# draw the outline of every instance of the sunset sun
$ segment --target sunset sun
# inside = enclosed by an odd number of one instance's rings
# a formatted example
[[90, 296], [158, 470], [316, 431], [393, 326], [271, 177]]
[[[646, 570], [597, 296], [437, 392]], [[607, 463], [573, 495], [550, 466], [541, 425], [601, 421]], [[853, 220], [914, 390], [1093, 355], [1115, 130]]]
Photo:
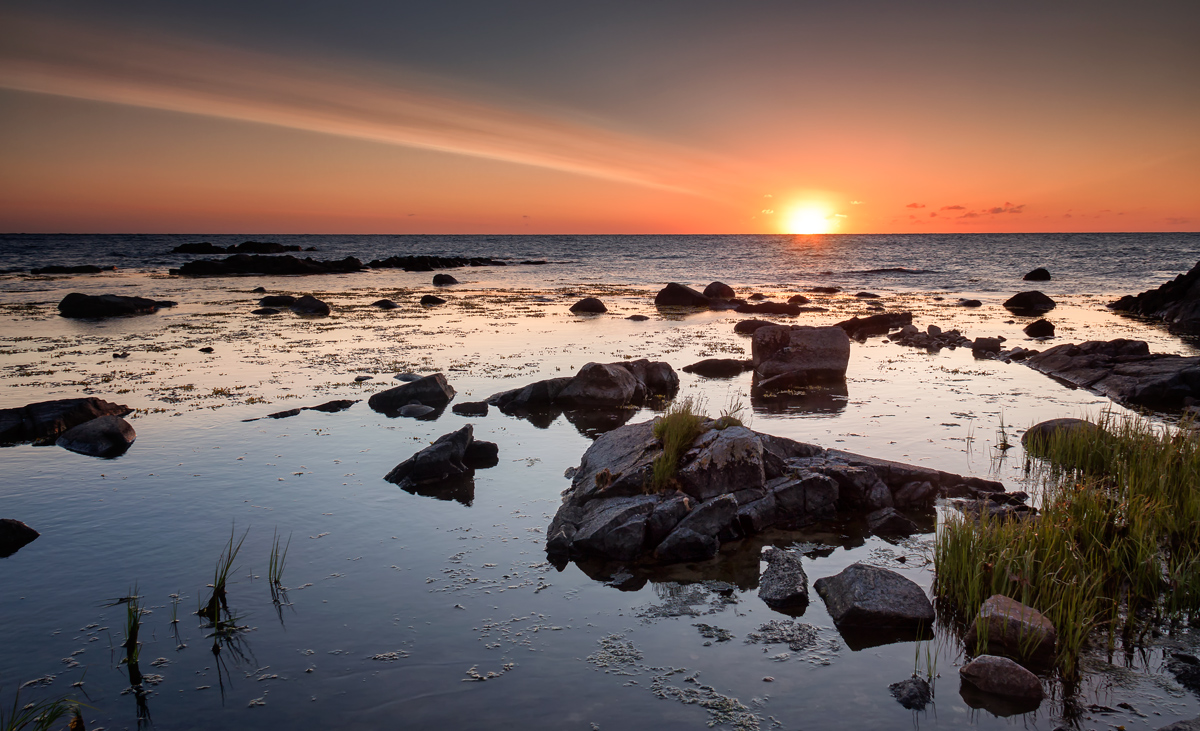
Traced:
[[815, 208], [798, 208], [791, 212], [784, 221], [784, 232], [791, 234], [822, 234], [831, 232], [837, 223], [823, 211]]

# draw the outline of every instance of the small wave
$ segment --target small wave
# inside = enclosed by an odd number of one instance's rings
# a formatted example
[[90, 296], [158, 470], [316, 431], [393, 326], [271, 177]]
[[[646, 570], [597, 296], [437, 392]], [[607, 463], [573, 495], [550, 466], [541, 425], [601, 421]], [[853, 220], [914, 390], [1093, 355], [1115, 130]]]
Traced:
[[913, 269], [902, 267], [890, 267], [886, 268], [882, 268], [863, 270], [856, 270], [845, 272], [847, 274], [910, 274], [914, 275], [927, 274], [935, 274], [939, 272], [933, 270]]

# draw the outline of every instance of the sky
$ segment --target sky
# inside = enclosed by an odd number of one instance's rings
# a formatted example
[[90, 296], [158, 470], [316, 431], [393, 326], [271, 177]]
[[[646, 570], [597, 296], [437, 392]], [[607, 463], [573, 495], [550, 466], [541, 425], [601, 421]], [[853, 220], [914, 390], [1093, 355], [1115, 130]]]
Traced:
[[1198, 231], [1200, 222], [1200, 2], [1186, 2], [711, 2], [707, 0], [584, 3], [481, 0], [207, 1], [184, 3], [143, 0], [0, 0], [0, 231], [166, 233], [844, 233]]

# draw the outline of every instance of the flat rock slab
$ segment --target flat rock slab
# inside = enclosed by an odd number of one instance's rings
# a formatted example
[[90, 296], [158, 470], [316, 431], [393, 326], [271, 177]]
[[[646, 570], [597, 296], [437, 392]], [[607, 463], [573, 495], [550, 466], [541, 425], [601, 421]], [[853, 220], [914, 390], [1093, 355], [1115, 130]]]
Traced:
[[1190, 334], [1200, 333], [1200, 287], [1195, 286], [1200, 279], [1200, 262], [1189, 271], [1155, 289], [1145, 291], [1135, 296], [1126, 296], [1109, 305], [1114, 310], [1159, 320], [1165, 323], [1171, 332]]
[[1186, 398], [1200, 398], [1200, 356], [1187, 357], [1169, 354], [1152, 354], [1146, 341], [1117, 339], [1110, 341], [1090, 341], [1079, 344], [1062, 344], [1027, 358], [1022, 362], [1067, 384], [1088, 389], [1126, 405], [1133, 405], [1168, 411], [1182, 410]]
[[65, 399], [34, 403], [18, 408], [0, 410], [0, 444], [13, 444], [26, 442], [45, 443], [51, 442], [68, 429], [96, 418], [107, 415], [124, 416], [133, 410], [127, 406], [109, 402], [93, 397]]
[[1044, 691], [1037, 676], [1011, 659], [990, 655], [981, 655], [959, 669], [961, 678], [983, 692], [998, 695], [1038, 701], [1044, 697]]
[[132, 426], [120, 416], [106, 415], [80, 424], [66, 431], [57, 439], [56, 445], [80, 454], [105, 458], [114, 458], [126, 452], [136, 439], [136, 433]]
[[935, 616], [932, 604], [918, 585], [897, 573], [877, 567], [856, 563], [834, 576], [818, 579], [813, 585], [840, 631], [845, 628], [880, 629], [886, 628], [903, 629], [920, 629], [932, 626]]

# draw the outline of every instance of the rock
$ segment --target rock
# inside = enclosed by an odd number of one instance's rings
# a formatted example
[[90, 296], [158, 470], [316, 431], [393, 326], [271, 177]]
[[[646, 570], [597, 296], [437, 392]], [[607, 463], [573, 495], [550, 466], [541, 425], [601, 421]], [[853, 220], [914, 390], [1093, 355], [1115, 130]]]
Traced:
[[[482, 257], [443, 257], [424, 255], [415, 256], [393, 256], [383, 260], [373, 260], [367, 265], [372, 268], [398, 268], [408, 271], [417, 271], [426, 272], [440, 269], [486, 266], [507, 266], [505, 261]], [[545, 261], [524, 261], [520, 264], [545, 264]]]
[[452, 408], [452, 412], [459, 415], [468, 416], [485, 416], [488, 412], [488, 404], [485, 400], [480, 402], [466, 402], [455, 404]]
[[105, 271], [116, 271], [116, 266], [101, 267], [94, 265], [62, 266], [55, 265], [31, 269], [30, 274], [35, 275], [60, 274], [90, 274], [99, 273]]
[[97, 319], [148, 314], [156, 312], [162, 305], [157, 301], [141, 297], [105, 294], [101, 295], [87, 295], [80, 293], [70, 293], [63, 298], [57, 306], [62, 317], [81, 319]]
[[982, 301], [975, 299], [970, 299], [960, 298], [958, 301], [959, 306], [973, 308], [982, 306]]
[[866, 518], [869, 532], [879, 536], [907, 536], [918, 532], [919, 528], [915, 523], [892, 507], [885, 507], [868, 514]]
[[[974, 621], [963, 638], [967, 651], [972, 653], [981, 652], [1022, 660], [1030, 660], [1043, 663], [1053, 660], [1057, 637], [1055, 627], [1044, 615], [1032, 608], [1005, 596], [997, 594], [990, 597], [982, 604]], [[978, 647], [981, 631], [986, 639], [985, 647]]]
[[446, 300], [431, 294], [423, 295], [419, 303], [424, 306], [434, 306], [444, 304]]
[[892, 571], [855, 562], [835, 576], [821, 578], [814, 583], [814, 587], [823, 600], [838, 629], [849, 628], [880, 629], [884, 628], [907, 629], [931, 628], [935, 617], [932, 605], [921, 588], [910, 580]]
[[441, 373], [436, 373], [412, 382], [373, 394], [368, 401], [370, 408], [381, 413], [399, 412], [401, 408], [414, 402], [436, 408], [444, 406], [457, 394]]
[[428, 405], [411, 403], [401, 407], [397, 412], [398, 416], [412, 418], [419, 418], [427, 416], [434, 413], [436, 409]]
[[753, 293], [747, 299], [755, 301], [759, 301], [767, 299], [766, 295], [759, 293]]
[[460, 283], [456, 278], [448, 274], [440, 273], [434, 275], [432, 282], [433, 285], [438, 286], [446, 286]]
[[373, 380], [373, 376], [367, 375], [359, 375], [354, 378], [354, 381], [359, 383], [371, 380]]
[[318, 261], [311, 258], [299, 259], [292, 256], [263, 256], [240, 253], [222, 260], [199, 260], [187, 263], [176, 269], [169, 269], [170, 275], [199, 277], [206, 276], [230, 276], [252, 274], [291, 275], [308, 275], [357, 272], [365, 269], [360, 261], [353, 257], [335, 261]]
[[718, 281], [714, 281], [707, 286], [703, 292], [703, 296], [712, 299], [733, 299], [737, 296], [735, 290], [728, 285]]
[[306, 410], [313, 410], [328, 413], [335, 413], [343, 411], [350, 408], [353, 404], [358, 403], [358, 400], [343, 399], [330, 401], [313, 407], [305, 407]]
[[1080, 344], [1063, 344], [1048, 349], [1023, 361], [1027, 365], [1067, 383], [1094, 391], [1126, 405], [1138, 405], [1160, 410], [1179, 411], [1189, 399], [1200, 398], [1200, 356], [1182, 356], [1150, 353], [1145, 341], [1119, 339], [1110, 341], [1091, 341]]
[[[676, 477], [681, 491], [702, 501], [730, 492], [731, 485], [736, 485], [738, 489], [752, 489], [761, 488], [765, 482], [762, 444], [754, 432], [742, 426], [733, 426], [720, 430], [712, 429], [701, 435], [696, 441], [702, 446], [692, 448], [698, 452], [693, 456], [689, 455], [689, 462], [678, 470]], [[709, 503], [702, 503], [701, 509], [705, 508]]]
[[258, 303], [260, 306], [277, 307], [291, 307], [296, 301], [296, 297], [289, 295], [269, 295], [260, 299]]
[[390, 310], [398, 308], [400, 305], [389, 299], [381, 299], [372, 303], [372, 306], [385, 310]]
[[80, 424], [66, 431], [57, 439], [56, 445], [80, 454], [105, 458], [113, 458], [125, 453], [137, 437], [132, 426], [120, 416], [106, 415]]
[[1023, 332], [1028, 336], [1032, 338], [1052, 337], [1055, 333], [1055, 325], [1044, 319], [1039, 319], [1023, 328]]
[[250, 291], [253, 293], [266, 293], [266, 288], [262, 286], [259, 286]]
[[759, 304], [740, 304], [735, 308], [735, 312], [746, 314], [769, 314], [791, 316], [797, 316], [803, 311], [799, 305], [787, 303], [764, 302]]
[[905, 708], [911, 710], [923, 711], [932, 699], [932, 693], [929, 683], [921, 678], [915, 677], [889, 685], [889, 690], [893, 697]]
[[570, 309], [570, 312], [580, 314], [597, 314], [607, 312], [607, 308], [599, 298], [589, 297], [576, 302]]
[[214, 352], [214, 348], [207, 346], [197, 349], [203, 353], [210, 354]]
[[15, 553], [21, 548], [39, 537], [40, 533], [23, 522], [13, 519], [0, 519], [0, 557], [8, 557]]
[[1167, 670], [1172, 674], [1177, 682], [1194, 693], [1200, 693], [1200, 658], [1188, 653], [1172, 651], [1166, 665]]
[[251, 314], [262, 315], [271, 315], [280, 314], [280, 310], [274, 308], [264, 307], [252, 311]]
[[999, 338], [991, 337], [978, 337], [972, 343], [972, 351], [976, 353], [999, 353], [1002, 348], [1002, 343]]
[[712, 378], [727, 378], [739, 375], [748, 367], [746, 361], [735, 359], [707, 359], [682, 367], [684, 372]]
[[575, 533], [572, 545], [572, 549], [588, 554], [602, 556], [618, 560], [633, 560], [641, 554], [645, 540], [647, 516], [652, 512], [657, 501], [655, 496], [642, 495], [615, 499], [594, 504]]
[[760, 578], [758, 596], [769, 606], [775, 609], [807, 606], [809, 600], [807, 577], [803, 569], [799, 555], [771, 546], [762, 548], [761, 558], [769, 565]]
[[834, 326], [844, 330], [850, 338], [862, 339], [874, 335], [883, 335], [892, 330], [912, 324], [912, 312], [888, 313], [873, 315], [863, 318], [855, 317], [839, 323]]
[[881, 297], [881, 296], [875, 293], [863, 291], [855, 294], [854, 297], [860, 299], [877, 299]]
[[645, 321], [651, 319], [647, 316], [639, 314], [635, 314], [627, 317], [625, 319], [638, 322]]
[[845, 331], [839, 327], [783, 326], [761, 327], [754, 332], [752, 344], [753, 362], [757, 378], [766, 379], [786, 374], [795, 386], [844, 379], [850, 355], [849, 339]]
[[837, 509], [839, 487], [836, 481], [828, 476], [801, 470], [798, 474], [780, 477], [768, 482], [769, 497], [775, 506], [775, 513], [772, 522], [766, 522], [764, 512], [770, 508], [770, 504], [764, 504], [760, 499], [745, 511], [751, 514], [751, 521], [761, 521], [768, 525], [777, 523], [785, 527], [798, 527], [834, 517]]
[[904, 509], [909, 509], [921, 507], [931, 507], [937, 496], [937, 490], [931, 482], [915, 480], [905, 483], [893, 496], [895, 506]]
[[463, 464], [473, 469], [489, 468], [498, 465], [498, 445], [494, 443], [480, 440], [473, 440], [468, 446], [463, 457]]
[[441, 436], [429, 446], [419, 451], [407, 460], [398, 465], [385, 476], [384, 480], [403, 486], [413, 486], [423, 484], [442, 482], [456, 478], [469, 477], [474, 471], [462, 462], [473, 440], [473, 430], [471, 425], [467, 424], [457, 431]]
[[655, 306], [699, 307], [706, 308], [710, 306], [710, 298], [691, 288], [678, 283], [669, 283], [663, 289], [659, 291], [655, 298]]
[[599, 496], [628, 496], [642, 494], [645, 486], [649, 484], [651, 464], [655, 456], [661, 452], [661, 446], [653, 435], [653, 421], [624, 426], [599, 436], [585, 452], [569, 490], [568, 503], [581, 505]]
[[327, 303], [310, 295], [304, 295], [296, 300], [291, 306], [296, 313], [309, 315], [326, 316], [331, 313], [331, 308]]
[[1044, 695], [1041, 684], [1036, 675], [1010, 659], [991, 655], [981, 655], [959, 669], [961, 678], [983, 692], [1032, 700], [1040, 701]]
[[414, 382], [419, 380], [423, 377], [418, 374], [406, 372], [405, 373], [395, 374], [394, 379], [406, 382]]
[[60, 435], [76, 426], [104, 416], [123, 416], [133, 411], [128, 406], [116, 404], [92, 397], [46, 401], [30, 404], [23, 407], [0, 410], [0, 443], [5, 445], [28, 442], [47, 444], [57, 439]]
[[790, 304], [799, 305], [803, 305], [808, 304], [811, 300], [807, 297], [801, 294], [797, 294], [788, 298], [787, 302]]
[[1041, 422], [1027, 429], [1021, 438], [1022, 445], [1026, 450], [1036, 454], [1042, 453], [1051, 442], [1061, 434], [1066, 438], [1078, 433], [1091, 440], [1101, 440], [1107, 437], [1106, 432], [1100, 427], [1090, 422], [1074, 418], [1059, 418]]
[[1195, 719], [1178, 721], [1159, 728], [1157, 731], [1200, 731], [1200, 716]]
[[1108, 306], [1114, 310], [1142, 316], [1162, 321], [1172, 333], [1193, 334], [1200, 333], [1200, 287], [1195, 286], [1200, 279], [1200, 262], [1189, 271], [1155, 289], [1145, 291], [1135, 296], [1125, 296]]
[[674, 563], [698, 561], [703, 561], [715, 556], [719, 550], [719, 542], [715, 537], [699, 534], [689, 529], [681, 529], [677, 528], [661, 542], [654, 552], [655, 559], [663, 563]]
[[808, 288], [807, 291], [815, 293], [826, 294], [835, 294], [842, 291], [841, 287], [825, 286], [816, 286]]
[[197, 243], [189, 243], [178, 245], [170, 253], [199, 254], [217, 254], [226, 253], [226, 248], [214, 245], [210, 242], [201, 242]]
[[1024, 281], [1047, 281], [1051, 280], [1050, 272], [1046, 269], [1041, 267], [1038, 267], [1022, 276]]
[[1004, 302], [1004, 307], [1017, 315], [1031, 314], [1040, 314], [1053, 309], [1056, 305], [1055, 301], [1039, 291], [1020, 292]]
[[595, 363], [589, 363], [584, 365], [572, 380], [558, 394], [556, 402], [566, 406], [603, 407], [621, 407], [632, 403], [638, 388], [638, 382], [629, 371], [614, 364], [610, 365]]
[[276, 419], [280, 419], [293, 417], [299, 415], [302, 409], [298, 408], [294, 408], [273, 413], [267, 415], [267, 418]]
[[734, 332], [744, 334], [752, 334], [759, 328], [771, 326], [777, 326], [777, 323], [755, 319], [739, 321], [735, 326]]
[[647, 522], [645, 548], [653, 551], [692, 509], [694, 501], [686, 495], [678, 494], [666, 498], [657, 503]]
[[553, 408], [558, 395], [573, 379], [572, 377], [562, 377], [535, 382], [524, 387], [495, 394], [487, 399], [487, 403], [498, 408], [503, 412], [511, 414], [530, 410], [547, 409]]

